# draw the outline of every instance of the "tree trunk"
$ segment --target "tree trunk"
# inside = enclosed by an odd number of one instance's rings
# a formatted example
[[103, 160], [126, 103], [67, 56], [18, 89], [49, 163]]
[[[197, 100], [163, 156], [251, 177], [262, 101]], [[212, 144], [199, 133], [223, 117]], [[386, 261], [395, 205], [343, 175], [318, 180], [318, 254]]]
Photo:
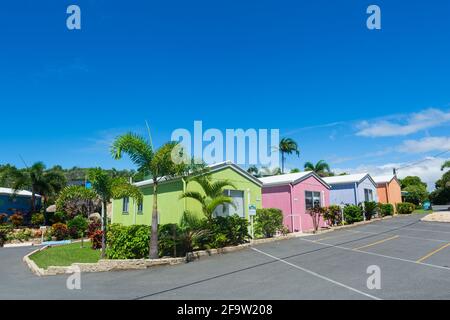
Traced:
[[34, 213], [35, 211], [35, 207], [36, 195], [34, 191], [32, 191], [31, 202], [31, 213]]
[[102, 202], [102, 246], [101, 255], [102, 259], [105, 259], [106, 255], [106, 241], [107, 223], [107, 214], [106, 210], [107, 206], [107, 202]]
[[150, 259], [157, 259], [159, 258], [158, 247], [158, 214], [157, 193], [157, 187], [158, 187], [156, 179], [154, 179], [153, 190], [153, 204], [152, 215], [151, 232], [149, 248], [149, 255]]
[[281, 169], [283, 175], [284, 173], [284, 163], [285, 161], [284, 152], [281, 152], [282, 164], [281, 163], [282, 167], [282, 171]]

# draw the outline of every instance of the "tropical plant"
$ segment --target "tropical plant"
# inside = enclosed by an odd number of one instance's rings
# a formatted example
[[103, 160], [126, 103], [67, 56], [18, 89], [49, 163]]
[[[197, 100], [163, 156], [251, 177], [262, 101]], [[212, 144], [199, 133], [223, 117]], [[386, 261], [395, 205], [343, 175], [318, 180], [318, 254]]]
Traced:
[[209, 235], [210, 231], [205, 226], [202, 220], [192, 213], [188, 211], [184, 212], [180, 222], [179, 229], [179, 237], [181, 245], [182, 245], [183, 253], [184, 254], [191, 252], [198, 248], [201, 242], [201, 239]]
[[9, 217], [9, 220], [15, 228], [19, 228], [18, 227], [23, 225], [24, 221], [24, 218], [22, 214], [18, 213], [15, 213]]
[[111, 199], [117, 199], [127, 197], [133, 197], [137, 203], [142, 201], [143, 196], [139, 188], [131, 184], [126, 178], [120, 177], [113, 177], [103, 170], [99, 168], [89, 170], [88, 177], [91, 182], [92, 189], [100, 200], [102, 204], [102, 258], [106, 257], [106, 245], [107, 223], [107, 214], [106, 212], [107, 206]]
[[378, 208], [379, 208], [377, 203], [373, 201], [365, 201], [363, 204], [363, 209], [366, 220], [371, 220], [373, 216], [375, 216], [378, 212]]
[[255, 233], [266, 238], [272, 238], [275, 234], [283, 229], [283, 215], [281, 210], [274, 208], [267, 208], [263, 209], [257, 209], [255, 220]]
[[247, 219], [240, 217], [237, 215], [233, 215], [231, 216], [226, 216], [224, 217], [220, 216], [213, 218], [212, 223], [206, 223], [205, 229], [209, 230], [208, 235], [205, 239], [208, 239], [205, 246], [212, 248], [221, 248], [227, 246], [234, 246], [242, 244], [246, 242], [250, 239], [250, 235], [248, 233], [248, 227], [249, 223]]
[[41, 195], [44, 205], [46, 204], [49, 199], [57, 194], [66, 184], [66, 179], [63, 173], [58, 170], [46, 170], [46, 166], [41, 162], [35, 162], [32, 166], [25, 169], [17, 169], [16, 167], [10, 166], [1, 173], [0, 181], [3, 180], [9, 180], [11, 184], [12, 189], [16, 192], [23, 189], [29, 189], [32, 193], [30, 201], [30, 212], [36, 212], [36, 196], [37, 194]]
[[340, 206], [338, 205], [330, 205], [324, 214], [324, 220], [328, 221], [330, 225], [338, 225], [342, 224], [342, 210]]
[[280, 140], [279, 147], [278, 146], [280, 153], [281, 151], [282, 165], [281, 172], [284, 173], [284, 169], [285, 165], [286, 155], [290, 155], [294, 153], [299, 157], [300, 153], [297, 142], [290, 138], [283, 138]]
[[151, 240], [149, 243], [150, 248], [149, 251], [150, 258], [154, 259], [158, 258], [158, 188], [160, 180], [164, 178], [168, 178], [185, 173], [191, 169], [182, 161], [176, 164], [173, 160], [175, 156], [182, 159], [183, 155], [183, 150], [179, 148], [177, 143], [171, 142], [165, 144], [155, 151], [151, 141], [147, 141], [144, 137], [132, 133], [128, 133], [118, 137], [114, 142], [111, 149], [112, 156], [116, 159], [121, 159], [123, 154], [127, 154], [133, 163], [137, 166], [138, 172], [146, 176], [150, 176], [153, 183], [153, 202], [151, 227]]
[[321, 160], [314, 164], [311, 162], [306, 162], [304, 165], [304, 170], [307, 171], [312, 171], [316, 173], [320, 176], [322, 177], [327, 176], [329, 176], [331, 172], [329, 164], [324, 161], [325, 160]]
[[8, 219], [8, 215], [5, 213], [1, 213], [0, 216], [0, 225], [7, 223]]
[[38, 213], [34, 213], [31, 218], [31, 224], [35, 226], [39, 226], [43, 225], [45, 221], [43, 213], [37, 212]]
[[297, 168], [292, 168], [294, 169], [291, 169], [290, 173], [297, 173], [301, 172], [301, 170]]
[[141, 259], [147, 257], [149, 252], [149, 247], [150, 235], [149, 226], [141, 225], [124, 226], [117, 224], [112, 224], [108, 229], [107, 242], [108, 240], [107, 251], [107, 257], [110, 259]]
[[99, 200], [95, 191], [91, 189], [88, 189], [82, 186], [66, 186], [60, 193], [56, 201], [56, 210], [60, 212], [66, 212], [69, 217], [72, 218], [80, 214], [87, 218], [91, 213], [101, 210], [101, 204]]
[[354, 224], [352, 223], [363, 221], [363, 212], [361, 207], [356, 205], [346, 205], [344, 208], [344, 216], [345, 222], [349, 224]]
[[314, 232], [315, 234], [318, 230], [320, 226], [320, 222], [322, 218], [326, 213], [328, 209], [317, 205], [307, 211], [310, 216], [311, 216], [313, 223]]
[[444, 188], [439, 188], [435, 190], [431, 193], [429, 197], [433, 205], [446, 205], [450, 204], [450, 187], [446, 187]]
[[89, 225], [89, 221], [81, 215], [78, 215], [67, 223], [67, 226], [69, 230], [70, 234], [72, 238], [76, 239], [84, 237]]
[[198, 202], [201, 206], [203, 214], [207, 221], [212, 222], [214, 211], [220, 206], [227, 205], [235, 206], [232, 198], [224, 195], [224, 187], [230, 187], [236, 189], [235, 185], [231, 181], [227, 180], [211, 181], [210, 175], [200, 175], [188, 180], [188, 183], [195, 182], [202, 188], [202, 192], [192, 191], [187, 191], [183, 193], [180, 197], [180, 199], [187, 198], [193, 199]]
[[52, 236], [56, 238], [56, 240], [64, 240], [68, 238], [69, 236], [69, 231], [66, 224], [60, 223], [56, 223], [52, 225], [51, 232]]

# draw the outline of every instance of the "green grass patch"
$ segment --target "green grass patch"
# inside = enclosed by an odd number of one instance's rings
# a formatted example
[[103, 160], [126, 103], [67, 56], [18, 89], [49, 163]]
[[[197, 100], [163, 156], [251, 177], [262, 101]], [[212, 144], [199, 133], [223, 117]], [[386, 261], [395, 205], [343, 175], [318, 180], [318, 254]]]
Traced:
[[427, 210], [420, 209], [416, 210], [412, 213], [415, 214], [431, 214], [434, 212], [431, 210]]
[[100, 258], [100, 250], [92, 250], [90, 242], [84, 242], [83, 248], [81, 248], [81, 242], [71, 244], [51, 247], [36, 253], [29, 257], [41, 268], [47, 269], [50, 266], [69, 266], [73, 263], [93, 263], [97, 262]]

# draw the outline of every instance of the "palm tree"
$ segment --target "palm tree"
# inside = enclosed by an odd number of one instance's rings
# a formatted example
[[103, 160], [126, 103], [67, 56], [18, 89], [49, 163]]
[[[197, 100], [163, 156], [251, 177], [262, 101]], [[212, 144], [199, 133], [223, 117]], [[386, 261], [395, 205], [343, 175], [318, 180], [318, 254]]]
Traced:
[[299, 150], [297, 142], [290, 138], [282, 138], [280, 141], [279, 145], [279, 149], [281, 153], [282, 159], [282, 165], [281, 172], [284, 173], [284, 169], [286, 157], [286, 154], [290, 155], [294, 152], [298, 157], [300, 154], [300, 150]]
[[203, 214], [210, 223], [213, 219], [214, 211], [221, 205], [229, 204], [234, 206], [233, 199], [230, 197], [224, 195], [224, 187], [230, 187], [236, 189], [233, 183], [228, 180], [223, 180], [211, 182], [209, 176], [197, 176], [191, 179], [199, 184], [203, 192], [191, 191], [187, 191], [183, 193], [180, 197], [180, 199], [187, 198], [194, 199], [201, 205]]
[[450, 160], [446, 161], [443, 165], [442, 164], [441, 171], [444, 171], [445, 168], [450, 168]]
[[114, 177], [99, 168], [89, 170], [88, 177], [91, 182], [92, 190], [96, 193], [102, 204], [102, 250], [101, 252], [102, 258], [105, 258], [106, 252], [107, 217], [106, 208], [111, 199], [117, 199], [125, 197], [131, 197], [137, 202], [141, 202], [143, 197], [138, 187], [131, 184], [124, 177]]
[[16, 192], [23, 189], [27, 189], [31, 191], [32, 194], [30, 202], [30, 212], [36, 212], [36, 194], [42, 195], [43, 205], [45, 205], [50, 197], [54, 196], [66, 186], [66, 179], [63, 172], [60, 170], [46, 170], [46, 166], [41, 162], [36, 162], [30, 167], [23, 169], [18, 169], [12, 166], [7, 167], [3, 172], [0, 181], [9, 181], [12, 189]]
[[300, 171], [300, 169], [296, 168], [292, 168], [294, 169], [291, 169], [290, 173], [299, 173]]
[[153, 203], [151, 227], [151, 237], [149, 247], [149, 254], [151, 259], [158, 259], [158, 188], [160, 180], [164, 177], [168, 177], [175, 176], [187, 168], [181, 164], [175, 164], [172, 158], [172, 153], [179, 144], [172, 142], [166, 143], [157, 150], [154, 150], [152, 143], [148, 141], [142, 136], [131, 133], [126, 134], [118, 137], [114, 142], [111, 149], [112, 156], [117, 160], [122, 158], [123, 153], [128, 155], [133, 163], [137, 166], [137, 171], [145, 176], [150, 176], [153, 183]]
[[316, 173], [320, 176], [328, 176], [330, 173], [331, 172], [329, 164], [324, 161], [325, 160], [319, 160], [314, 166], [314, 164], [310, 162], [306, 162], [304, 165], [305, 172], [306, 171], [312, 171]]

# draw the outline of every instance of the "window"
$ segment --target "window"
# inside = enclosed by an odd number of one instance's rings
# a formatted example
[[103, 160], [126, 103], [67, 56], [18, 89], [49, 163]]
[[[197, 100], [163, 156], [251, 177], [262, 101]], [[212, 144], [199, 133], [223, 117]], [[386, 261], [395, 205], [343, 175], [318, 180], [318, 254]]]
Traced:
[[236, 214], [241, 217], [245, 217], [244, 202], [244, 191], [234, 190], [224, 190], [224, 195], [229, 197], [233, 199], [234, 206], [227, 204], [218, 206], [215, 210], [214, 213], [215, 216], [231, 216]]
[[126, 197], [124, 198], [123, 199], [123, 213], [128, 213], [129, 207], [129, 199], [130, 198]]
[[364, 194], [365, 200], [366, 202], [370, 202], [373, 201], [373, 191], [370, 189], [364, 189]]
[[305, 205], [307, 210], [309, 210], [316, 206], [322, 206], [321, 195], [321, 193], [319, 192], [305, 191]]
[[137, 213], [139, 214], [143, 214], [143, 201], [140, 201], [137, 206]]

